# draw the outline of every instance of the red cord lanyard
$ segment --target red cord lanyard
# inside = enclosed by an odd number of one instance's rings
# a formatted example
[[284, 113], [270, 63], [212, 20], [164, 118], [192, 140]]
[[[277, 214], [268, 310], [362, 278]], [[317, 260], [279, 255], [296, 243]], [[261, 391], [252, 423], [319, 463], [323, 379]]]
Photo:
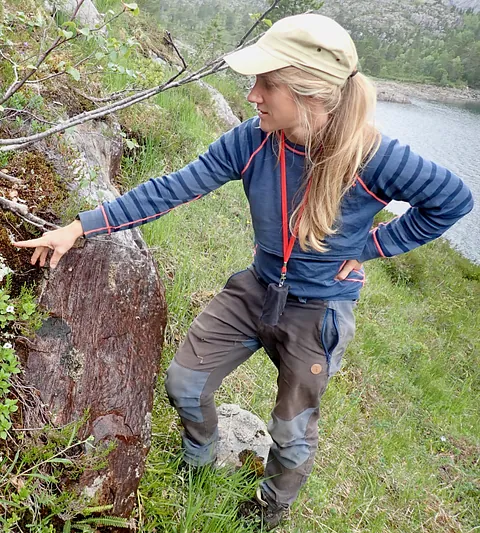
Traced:
[[283, 286], [286, 278], [287, 270], [287, 264], [291, 255], [298, 232], [300, 221], [304, 211], [308, 194], [311, 186], [311, 179], [309, 179], [301, 206], [298, 213], [293, 233], [290, 237], [288, 236], [289, 232], [287, 198], [286, 160], [285, 155], [285, 135], [282, 129], [281, 136], [280, 158], [281, 174], [281, 193], [282, 215], [283, 258], [284, 262], [281, 270], [281, 274], [279, 283], [279, 287]]

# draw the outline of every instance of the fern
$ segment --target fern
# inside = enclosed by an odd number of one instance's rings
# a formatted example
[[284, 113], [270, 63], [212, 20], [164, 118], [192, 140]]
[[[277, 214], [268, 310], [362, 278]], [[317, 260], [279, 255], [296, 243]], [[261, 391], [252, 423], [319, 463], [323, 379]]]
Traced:
[[108, 505], [106, 505], [94, 507], [88, 507], [82, 510], [82, 515], [87, 515], [95, 513], [102, 513], [106, 511], [111, 510], [113, 507], [112, 503]]
[[94, 530], [90, 525], [86, 524], [82, 524], [78, 523], [76, 524], [72, 524], [72, 526], [73, 528], [81, 530], [84, 533], [94, 533]]
[[96, 526], [108, 526], [122, 528], [130, 528], [131, 524], [131, 521], [127, 519], [118, 517], [94, 517], [85, 519], [76, 523], [73, 527], [82, 526], [92, 524]]

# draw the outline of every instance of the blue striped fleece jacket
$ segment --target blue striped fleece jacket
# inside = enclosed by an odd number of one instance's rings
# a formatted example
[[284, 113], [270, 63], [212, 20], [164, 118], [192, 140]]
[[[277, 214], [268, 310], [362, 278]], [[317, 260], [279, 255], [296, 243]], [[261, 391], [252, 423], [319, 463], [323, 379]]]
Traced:
[[[383, 136], [379, 149], [367, 166], [360, 172], [354, 185], [343, 198], [336, 234], [326, 239], [328, 252], [303, 251], [295, 244], [288, 266], [287, 282], [293, 295], [304, 298], [331, 300], [356, 300], [365, 281], [364, 269], [353, 271], [343, 282], [334, 279], [345, 260], [356, 259], [361, 262], [380, 257], [390, 257], [409, 251], [438, 237], [473, 208], [472, 194], [461, 179], [448, 170], [417, 155], [397, 141]], [[278, 161], [278, 136], [265, 134], [259, 127], [257, 117], [245, 122], [225, 134], [210, 146], [207, 152], [182, 169], [169, 175], [151, 179], [115, 200], [79, 215], [86, 237], [128, 229], [156, 219], [179, 205], [201, 197], [231, 180], [241, 180], [249, 202], [255, 237], [255, 269], [267, 283], [278, 281], [283, 260], [281, 219], [280, 168]], [[302, 182], [305, 159], [303, 147], [286, 143], [287, 195], [291, 213], [299, 197], [296, 193]], [[405, 214], [371, 231], [373, 216], [386, 206], [392, 199], [406, 201], [412, 206]]]

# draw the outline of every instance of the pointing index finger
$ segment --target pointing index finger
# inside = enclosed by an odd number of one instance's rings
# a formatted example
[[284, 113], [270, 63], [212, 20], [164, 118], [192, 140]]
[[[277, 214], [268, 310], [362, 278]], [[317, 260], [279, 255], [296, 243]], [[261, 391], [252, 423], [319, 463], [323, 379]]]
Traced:
[[45, 246], [50, 247], [45, 241], [42, 236], [41, 238], [34, 239], [25, 241], [16, 241], [12, 243], [14, 246], [24, 248], [31, 248], [41, 246]]

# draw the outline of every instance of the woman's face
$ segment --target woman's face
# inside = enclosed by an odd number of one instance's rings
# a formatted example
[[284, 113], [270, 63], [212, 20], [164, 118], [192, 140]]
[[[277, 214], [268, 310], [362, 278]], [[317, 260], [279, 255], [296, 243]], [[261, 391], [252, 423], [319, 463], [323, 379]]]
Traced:
[[[255, 84], [248, 94], [247, 99], [251, 103], [255, 104], [260, 118], [260, 128], [267, 133], [283, 129], [287, 138], [292, 142], [299, 144], [305, 144], [307, 133], [302, 125], [301, 117], [301, 113], [288, 87], [284, 84], [274, 84], [270, 82], [268, 73], [257, 75]], [[315, 110], [316, 119], [315, 128], [323, 126], [327, 119], [327, 115], [322, 113], [323, 109], [317, 109], [318, 103]]]

